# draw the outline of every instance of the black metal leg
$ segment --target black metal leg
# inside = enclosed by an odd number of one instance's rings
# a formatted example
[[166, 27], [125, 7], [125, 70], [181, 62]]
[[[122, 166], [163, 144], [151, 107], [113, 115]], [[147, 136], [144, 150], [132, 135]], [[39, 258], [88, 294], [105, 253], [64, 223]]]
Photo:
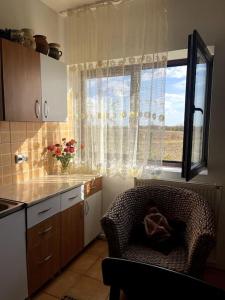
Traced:
[[112, 286], [111, 285], [110, 291], [110, 295], [109, 300], [120, 300], [120, 289], [116, 287]]

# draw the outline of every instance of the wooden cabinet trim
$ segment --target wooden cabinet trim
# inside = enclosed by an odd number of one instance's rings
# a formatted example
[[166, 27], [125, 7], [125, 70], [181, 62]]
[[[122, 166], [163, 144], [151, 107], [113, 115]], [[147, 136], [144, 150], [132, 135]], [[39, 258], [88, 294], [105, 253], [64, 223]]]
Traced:
[[84, 184], [84, 197], [86, 198], [92, 195], [101, 190], [102, 190], [102, 177], [98, 177], [96, 178], [92, 179], [94, 180], [89, 181]]

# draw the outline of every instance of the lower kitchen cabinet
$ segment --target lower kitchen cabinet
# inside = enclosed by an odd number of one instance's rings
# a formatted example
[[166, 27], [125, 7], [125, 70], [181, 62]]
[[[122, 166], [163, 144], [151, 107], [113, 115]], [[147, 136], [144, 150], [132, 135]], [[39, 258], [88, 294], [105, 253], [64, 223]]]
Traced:
[[61, 267], [65, 266], [70, 260], [80, 252], [81, 252], [84, 246], [84, 204], [82, 200], [80, 202], [65, 210], [61, 212]]
[[60, 214], [56, 214], [33, 227], [27, 230], [27, 247], [28, 281], [28, 287], [29, 295], [31, 295], [37, 290], [60, 269]]
[[90, 196], [85, 199], [84, 218], [84, 238], [85, 236], [84, 242], [84, 246], [86, 246], [92, 241], [100, 234], [101, 230], [100, 220], [102, 216], [102, 191], [100, 190], [96, 192]]

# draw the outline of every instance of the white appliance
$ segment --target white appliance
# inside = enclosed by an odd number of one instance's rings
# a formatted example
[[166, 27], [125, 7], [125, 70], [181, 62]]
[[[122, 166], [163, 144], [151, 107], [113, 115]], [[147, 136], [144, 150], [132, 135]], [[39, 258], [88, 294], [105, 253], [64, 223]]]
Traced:
[[26, 239], [25, 216], [25, 208], [11, 213], [7, 215], [0, 218], [0, 281], [0, 300], [23, 300], [28, 297], [27, 280], [26, 257]]

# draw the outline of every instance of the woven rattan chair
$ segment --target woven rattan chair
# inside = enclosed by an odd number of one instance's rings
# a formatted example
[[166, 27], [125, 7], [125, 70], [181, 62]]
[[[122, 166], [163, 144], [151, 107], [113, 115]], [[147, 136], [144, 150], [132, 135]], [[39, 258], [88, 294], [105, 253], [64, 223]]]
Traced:
[[[109, 256], [116, 257], [158, 266], [198, 277], [200, 277], [204, 269], [205, 263], [208, 256], [215, 243], [215, 233], [214, 216], [207, 202], [196, 193], [186, 189], [167, 186], [140, 186], [126, 191], [118, 196], [101, 220], [101, 224], [107, 238], [109, 249]], [[142, 221], [146, 212], [146, 207], [153, 200], [160, 212], [175, 220], [184, 222], [186, 224], [184, 234], [184, 243], [176, 247], [167, 255], [155, 250], [144, 244], [143, 245], [132, 243], [131, 237], [134, 226]]]

